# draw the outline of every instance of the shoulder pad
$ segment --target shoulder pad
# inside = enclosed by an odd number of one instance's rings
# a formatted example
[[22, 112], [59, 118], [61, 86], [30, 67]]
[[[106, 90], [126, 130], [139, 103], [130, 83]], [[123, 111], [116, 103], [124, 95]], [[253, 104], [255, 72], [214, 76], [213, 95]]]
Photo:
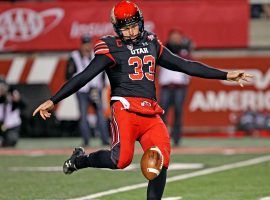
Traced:
[[104, 40], [100, 39], [98, 40], [97, 40], [94, 46], [94, 53], [97, 54], [105, 54], [109, 53], [109, 49], [108, 46]]
[[97, 55], [105, 55], [115, 62], [115, 60], [112, 55], [111, 56], [109, 45], [111, 48], [111, 43], [113, 42], [110, 42], [115, 40], [113, 36], [108, 40], [108, 36], [104, 37], [100, 38], [102, 39], [97, 40], [94, 46], [94, 54]]

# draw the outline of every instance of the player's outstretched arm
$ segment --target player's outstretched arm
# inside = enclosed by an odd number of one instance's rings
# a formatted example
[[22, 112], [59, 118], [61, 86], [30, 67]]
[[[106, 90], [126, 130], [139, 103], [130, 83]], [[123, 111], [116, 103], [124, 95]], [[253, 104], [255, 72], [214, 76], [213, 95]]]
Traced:
[[208, 66], [199, 62], [184, 59], [174, 54], [169, 50], [165, 47], [164, 47], [160, 57], [159, 58], [157, 62], [157, 64], [161, 66], [170, 70], [181, 72], [185, 73], [189, 75], [203, 78], [212, 79], [217, 79], [226, 80], [227, 78], [227, 72], [222, 71]]
[[158, 61], [158, 64], [165, 68], [175, 71], [183, 72], [189, 75], [203, 78], [214, 79], [219, 79], [223, 80], [234, 81], [239, 83], [239, 85], [243, 87], [243, 81], [249, 82], [248, 78], [254, 77], [250, 74], [246, 73], [243, 71], [231, 71], [227, 72], [216, 69], [208, 66], [199, 62], [187, 60], [180, 57], [174, 54], [164, 47], [164, 49]]
[[180, 57], [174, 54], [164, 47], [164, 49], [159, 59], [157, 64], [158, 64], [165, 68], [175, 71], [183, 72], [189, 75], [203, 78], [214, 79], [218, 79], [232, 81], [238, 82], [241, 87], [243, 87], [243, 81], [244, 81], [248, 82], [249, 80], [248, 79], [254, 77], [250, 74], [246, 73], [243, 71], [231, 71], [227, 72], [216, 69], [208, 66], [199, 62], [187, 60]]

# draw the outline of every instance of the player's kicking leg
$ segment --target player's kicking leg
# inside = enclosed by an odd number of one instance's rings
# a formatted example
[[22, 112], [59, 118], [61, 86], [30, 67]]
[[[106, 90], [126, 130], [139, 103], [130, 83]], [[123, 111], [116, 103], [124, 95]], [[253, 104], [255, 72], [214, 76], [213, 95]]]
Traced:
[[77, 170], [77, 168], [75, 164], [75, 162], [76, 158], [77, 158], [84, 155], [85, 153], [84, 149], [81, 147], [77, 147], [79, 148], [75, 148], [70, 158], [64, 162], [63, 168], [63, 172], [66, 174], [70, 174]]
[[[112, 119], [114, 119], [111, 125], [113, 138], [116, 138], [112, 142], [111, 146], [113, 147], [109, 150], [100, 150], [86, 155], [77, 156], [77, 154], [72, 154], [71, 158], [64, 163], [64, 173], [71, 171], [73, 171], [89, 167], [94, 168], [102, 168], [117, 169], [121, 169], [127, 167], [131, 163], [133, 156], [134, 152], [134, 148], [136, 137], [134, 137], [134, 134], [137, 130], [137, 126], [133, 126], [133, 121], [136, 121], [129, 118], [135, 115], [127, 111], [123, 112], [121, 103], [120, 102], [116, 108], [115, 105], [113, 109]], [[69, 160], [73, 167], [69, 167]], [[117, 123], [117, 122], [121, 120], [121, 123]], [[121, 133], [123, 134], [121, 137]]]
[[111, 151], [107, 150], [101, 150], [88, 154], [90, 155], [85, 155], [84, 149], [81, 147], [77, 147], [73, 152], [70, 158], [64, 162], [63, 168], [63, 172], [66, 174], [70, 174], [77, 170], [84, 168], [90, 167], [97, 168], [105, 168], [116, 169], [118, 168], [116, 162], [113, 162], [111, 154]]

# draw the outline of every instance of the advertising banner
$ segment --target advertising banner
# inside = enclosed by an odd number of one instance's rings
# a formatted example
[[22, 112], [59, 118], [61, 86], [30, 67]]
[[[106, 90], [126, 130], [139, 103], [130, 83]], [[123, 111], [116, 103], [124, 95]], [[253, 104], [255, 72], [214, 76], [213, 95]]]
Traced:
[[[254, 75], [253, 81], [245, 84], [243, 88], [237, 84], [232, 82], [216, 80], [210, 80], [192, 77], [188, 90], [188, 95], [185, 102], [184, 117], [184, 128], [195, 127], [201, 128], [206, 127], [218, 128], [230, 126], [234, 124], [237, 116], [245, 111], [249, 110], [270, 113], [270, 70], [269, 68], [270, 58], [266, 56], [245, 56], [243, 57], [227, 57], [205, 58], [199, 60], [212, 66], [225, 70], [242, 69], [249, 73]], [[32, 84], [41, 83], [48, 84], [53, 95], [64, 84], [65, 80], [66, 59], [58, 56], [38, 56], [34, 58], [29, 58], [22, 56], [11, 59], [0, 59], [0, 74], [6, 77], [7, 81], [11, 84]], [[77, 119], [79, 116], [75, 99], [77, 99], [72, 97], [60, 102], [57, 108], [56, 112], [59, 119]], [[170, 115], [170, 118], [172, 122], [172, 115]]]
[[[110, 20], [110, 10], [117, 1], [69, 1], [67, 2], [20, 2], [10, 3], [4, 2], [0, 3], [0, 51], [42, 51], [53, 50], [55, 51], [76, 49], [79, 44], [79, 39], [81, 35], [88, 34], [95, 38], [114, 33]], [[164, 43], [171, 28], [179, 28], [189, 37], [193, 40], [197, 48], [221, 48], [246, 47], [248, 43], [248, 31], [249, 9], [248, 1], [242, 0], [229, 1], [223, 0], [216, 1], [208, 0], [202, 0], [198, 1], [150, 1], [138, 2], [139, 7], [142, 9], [145, 21], [145, 27], [147, 31], [155, 32]]]
[[245, 87], [240, 87], [238, 83], [225, 81], [200, 79], [192, 77], [190, 86], [188, 90], [188, 97], [186, 101], [184, 120], [185, 126], [207, 127], [224, 127], [232, 125], [236, 122], [239, 115], [246, 111], [265, 112], [270, 112], [270, 68], [269, 70], [270, 57], [264, 57], [254, 56], [252, 57], [234, 57], [207, 58], [201, 59], [201, 61], [210, 65], [226, 70], [243, 70], [253, 75], [255, 77], [249, 83], [245, 82]]

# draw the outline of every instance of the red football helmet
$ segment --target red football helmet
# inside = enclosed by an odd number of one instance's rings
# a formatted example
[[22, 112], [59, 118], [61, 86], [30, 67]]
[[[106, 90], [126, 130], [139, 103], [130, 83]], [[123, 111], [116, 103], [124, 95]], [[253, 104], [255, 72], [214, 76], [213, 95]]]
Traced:
[[[144, 30], [144, 21], [142, 13], [139, 8], [135, 3], [125, 0], [123, 0], [115, 5], [112, 9], [111, 14], [111, 21], [113, 25], [115, 31], [120, 38], [120, 39], [124, 40], [122, 32], [120, 29], [126, 26], [132, 25], [133, 24], [138, 23], [139, 27], [139, 34], [137, 38], [132, 40], [131, 42], [135, 42], [139, 40]], [[125, 41], [128, 42], [130, 41]]]

